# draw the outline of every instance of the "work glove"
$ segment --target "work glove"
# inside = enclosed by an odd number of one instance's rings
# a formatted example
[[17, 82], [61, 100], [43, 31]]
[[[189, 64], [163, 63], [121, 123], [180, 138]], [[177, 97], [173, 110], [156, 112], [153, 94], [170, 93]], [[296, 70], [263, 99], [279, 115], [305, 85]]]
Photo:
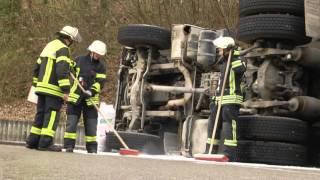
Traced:
[[68, 93], [64, 93], [63, 96], [64, 103], [65, 102], [67, 102], [69, 95]]
[[84, 91], [83, 93], [86, 98], [89, 98], [93, 96], [93, 95], [92, 91], [88, 90]]

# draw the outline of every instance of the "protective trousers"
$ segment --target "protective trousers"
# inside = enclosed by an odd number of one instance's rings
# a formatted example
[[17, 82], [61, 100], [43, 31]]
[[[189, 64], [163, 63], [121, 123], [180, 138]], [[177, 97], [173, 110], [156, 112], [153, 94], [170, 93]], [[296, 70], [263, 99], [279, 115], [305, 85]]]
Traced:
[[88, 106], [86, 103], [85, 99], [82, 99], [79, 104], [76, 105], [68, 103], [67, 114], [67, 124], [66, 131], [64, 135], [64, 148], [69, 149], [74, 149], [77, 136], [76, 132], [77, 130], [77, 125], [79, 121], [81, 114], [81, 112], [83, 112], [83, 116], [85, 132], [85, 136], [86, 148], [89, 154], [90, 153], [96, 153], [97, 151], [96, 133], [97, 129], [97, 116], [98, 118], [97, 110], [92, 106]]
[[35, 119], [31, 128], [29, 137], [28, 137], [26, 142], [28, 147], [31, 148], [47, 148], [53, 144], [53, 140], [60, 116], [60, 110], [63, 103], [62, 99], [58, 97], [43, 95], [38, 95], [37, 111], [36, 114]]
[[217, 129], [215, 139], [213, 140], [211, 139], [215, 121], [217, 111], [217, 107], [218, 105], [214, 103], [211, 103], [210, 107], [211, 109], [211, 113], [209, 117], [208, 126], [208, 133], [207, 131], [208, 136], [206, 148], [206, 153], [208, 153], [211, 142], [213, 145], [213, 150], [215, 150], [214, 154], [215, 153], [221, 153], [229, 157], [230, 161], [236, 161], [237, 133], [236, 126], [237, 128], [237, 122], [239, 111], [240, 105], [236, 104], [226, 104], [222, 105]]

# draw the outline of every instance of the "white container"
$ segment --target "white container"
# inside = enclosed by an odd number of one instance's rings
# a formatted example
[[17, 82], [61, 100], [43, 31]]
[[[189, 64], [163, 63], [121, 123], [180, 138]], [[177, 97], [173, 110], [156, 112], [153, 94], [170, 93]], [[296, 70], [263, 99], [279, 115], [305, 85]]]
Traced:
[[101, 102], [100, 106], [99, 110], [100, 109], [105, 117], [103, 117], [100, 113], [98, 114], [97, 133], [98, 152], [103, 152], [105, 151], [106, 137], [106, 133], [113, 130], [113, 129], [115, 122], [115, 110], [113, 107], [113, 105], [107, 105], [106, 103], [102, 102]]
[[35, 87], [33, 86], [32, 85], [29, 91], [29, 93], [27, 99], [27, 100], [32, 103], [37, 104], [38, 100], [38, 97], [35, 93]]
[[[189, 59], [196, 59], [198, 47], [198, 42], [199, 36], [201, 31], [206, 29], [200, 27], [188, 24], [176, 24], [172, 25], [172, 34], [171, 39], [172, 43], [171, 54], [171, 59], [180, 59], [183, 57]], [[185, 55], [184, 55], [183, 54], [185, 49], [186, 50]]]
[[320, 4], [320, 0], [306, 0], [304, 1], [305, 5], [305, 20], [306, 32], [307, 36], [318, 39], [320, 38], [320, 10], [319, 8]]

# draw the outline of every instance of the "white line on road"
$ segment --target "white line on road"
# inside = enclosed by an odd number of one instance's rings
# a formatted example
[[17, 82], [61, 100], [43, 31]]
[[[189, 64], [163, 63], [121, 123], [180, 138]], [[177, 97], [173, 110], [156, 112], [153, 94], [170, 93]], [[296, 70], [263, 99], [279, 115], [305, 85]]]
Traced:
[[[299, 171], [308, 171], [312, 172], [317, 175], [320, 175], [320, 169], [318, 168], [307, 167], [289, 166], [272, 165], [264, 164], [250, 163], [230, 162], [219, 162], [207, 161], [197, 160], [192, 158], [188, 158], [183, 156], [173, 155], [153, 155], [141, 154], [137, 156], [125, 156], [118, 154], [120, 153], [102, 152], [98, 152], [98, 154], [94, 154], [94, 155], [101, 156], [116, 156], [136, 158], [151, 159], [159, 160], [176, 161], [184, 161], [197, 163], [202, 164], [226, 165], [232, 166], [253, 168], [264, 169], [274, 170], [291, 172], [295, 173], [299, 173]], [[83, 154], [89, 154], [85, 151], [81, 150], [76, 150], [73, 152]]]

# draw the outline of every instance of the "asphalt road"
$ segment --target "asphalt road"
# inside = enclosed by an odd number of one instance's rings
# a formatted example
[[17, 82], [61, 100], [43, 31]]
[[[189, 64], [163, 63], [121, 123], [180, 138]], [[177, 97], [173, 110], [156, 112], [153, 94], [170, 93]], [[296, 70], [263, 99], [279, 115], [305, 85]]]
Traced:
[[221, 163], [202, 161], [198, 161], [181, 157], [155, 156], [148, 156], [128, 157], [103, 153], [103, 154], [94, 155], [77, 153], [67, 153], [45, 152], [27, 149], [20, 146], [0, 145], [0, 179], [44, 180], [77, 179], [83, 179], [87, 180], [96, 179], [108, 179], [112, 180], [117, 179], [124, 180], [128, 179], [139, 180], [179, 180], [177, 179], [190, 180], [228, 179], [237, 180], [276, 180], [280, 179], [297, 180], [307, 180], [311, 179], [316, 180], [320, 180], [320, 169], [312, 168], [287, 167], [237, 163]]

